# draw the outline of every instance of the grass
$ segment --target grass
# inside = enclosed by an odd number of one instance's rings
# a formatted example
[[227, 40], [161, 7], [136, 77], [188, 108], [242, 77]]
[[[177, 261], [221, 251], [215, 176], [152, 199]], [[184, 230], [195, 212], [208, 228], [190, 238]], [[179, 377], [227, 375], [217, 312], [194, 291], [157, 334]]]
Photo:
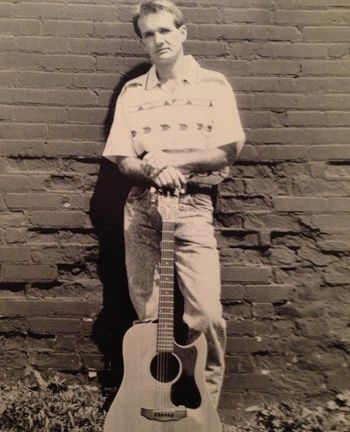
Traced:
[[[20, 382], [15, 386], [0, 385], [0, 432], [102, 432], [106, 410], [108, 395], [102, 395], [97, 387], [77, 386], [79, 385], [69, 386], [55, 378], [47, 384], [41, 380], [35, 384], [27, 382]], [[223, 425], [223, 432], [350, 432], [350, 390], [338, 394], [331, 400], [323, 404], [312, 407], [307, 407], [295, 404], [284, 404], [258, 405], [247, 408], [249, 420], [242, 420], [240, 425]]]

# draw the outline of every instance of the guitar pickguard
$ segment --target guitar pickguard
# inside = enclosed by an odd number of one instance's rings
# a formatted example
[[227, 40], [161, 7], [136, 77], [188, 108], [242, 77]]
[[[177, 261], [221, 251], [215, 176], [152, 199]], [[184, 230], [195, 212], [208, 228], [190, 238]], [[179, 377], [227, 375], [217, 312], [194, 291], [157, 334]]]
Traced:
[[181, 361], [181, 373], [179, 377], [172, 386], [171, 391], [171, 399], [175, 406], [179, 406], [183, 405], [183, 406], [195, 409], [201, 405], [201, 397], [196, 383], [194, 374], [198, 353], [196, 347], [191, 345], [186, 347], [175, 345], [174, 351]]

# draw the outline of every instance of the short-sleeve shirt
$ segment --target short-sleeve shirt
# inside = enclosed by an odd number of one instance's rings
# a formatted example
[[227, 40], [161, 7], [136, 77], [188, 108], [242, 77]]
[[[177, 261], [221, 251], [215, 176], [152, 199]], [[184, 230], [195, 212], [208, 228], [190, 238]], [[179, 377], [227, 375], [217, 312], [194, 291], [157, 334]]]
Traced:
[[[139, 157], [145, 152], [161, 150], [169, 152], [205, 150], [236, 142], [244, 143], [245, 138], [240, 119], [234, 94], [231, 86], [225, 77], [220, 73], [202, 68], [192, 56], [186, 56], [187, 66], [184, 76], [180, 78], [179, 84], [175, 93], [170, 92], [159, 82], [154, 64], [148, 72], [126, 83], [117, 101], [113, 123], [104, 151], [103, 156], [115, 162], [116, 156]], [[208, 183], [219, 183], [228, 173], [228, 167], [219, 171], [204, 173], [195, 176], [191, 173], [185, 173], [188, 179], [199, 177], [199, 182]]]

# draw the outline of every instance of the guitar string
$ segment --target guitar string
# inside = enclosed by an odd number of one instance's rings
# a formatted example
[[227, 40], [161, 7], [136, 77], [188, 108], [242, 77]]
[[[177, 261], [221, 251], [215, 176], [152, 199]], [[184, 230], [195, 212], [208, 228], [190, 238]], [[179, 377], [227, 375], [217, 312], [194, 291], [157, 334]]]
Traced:
[[[172, 341], [173, 334], [168, 334], [173, 332], [173, 326], [169, 327], [169, 320], [167, 320], [169, 317], [165, 311], [165, 317], [163, 311], [162, 313], [164, 307], [166, 312], [167, 310], [168, 301], [173, 302], [173, 291], [170, 300], [169, 299], [168, 288], [162, 295], [160, 299], [160, 315], [161, 323], [159, 335], [160, 339], [159, 338], [160, 352], [158, 357], [160, 365], [158, 374], [160, 382], [163, 384], [162, 388], [168, 384], [168, 379], [173, 376], [173, 371], [169, 370], [172, 363], [168, 364], [171, 358], [171, 354], [168, 352], [170, 336]], [[174, 257], [173, 244], [169, 248], [169, 243], [173, 243], [173, 224], [167, 221], [163, 221], [162, 226], [161, 265], [161, 288], [164, 288], [165, 282], [169, 282], [173, 283], [173, 279], [174, 275], [168, 272], [169, 262], [173, 265]], [[158, 402], [160, 402], [160, 407], [165, 409], [166, 405], [165, 394], [160, 389], [160, 397], [158, 397]], [[169, 281], [169, 276], [172, 279]]]

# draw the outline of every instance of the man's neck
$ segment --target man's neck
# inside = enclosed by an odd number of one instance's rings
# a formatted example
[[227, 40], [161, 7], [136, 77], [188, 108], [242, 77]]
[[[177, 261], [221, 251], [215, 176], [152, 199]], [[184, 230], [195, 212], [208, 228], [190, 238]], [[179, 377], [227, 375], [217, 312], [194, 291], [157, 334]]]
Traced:
[[161, 82], [165, 82], [169, 80], [176, 80], [179, 78], [184, 76], [184, 73], [187, 69], [187, 61], [186, 56], [182, 54], [177, 59], [175, 63], [169, 64], [160, 64], [156, 65], [156, 69], [158, 77]]

